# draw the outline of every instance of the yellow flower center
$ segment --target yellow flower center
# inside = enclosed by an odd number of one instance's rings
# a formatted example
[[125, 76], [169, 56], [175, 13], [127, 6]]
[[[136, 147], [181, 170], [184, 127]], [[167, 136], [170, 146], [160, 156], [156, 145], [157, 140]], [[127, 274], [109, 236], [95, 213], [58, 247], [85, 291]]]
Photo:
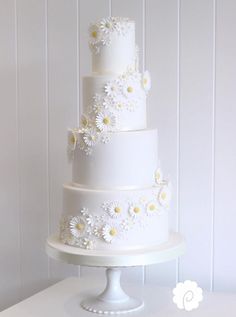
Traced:
[[105, 117], [103, 120], [103, 122], [105, 125], [109, 125], [110, 123], [110, 118], [109, 117]]
[[159, 180], [160, 178], [160, 173], [158, 171], [156, 174], [156, 179]]
[[139, 213], [140, 212], [140, 208], [138, 207], [134, 207], [134, 209], [133, 209], [135, 213]]
[[76, 226], [76, 228], [80, 231], [84, 229], [85, 225], [82, 223], [78, 223]]
[[112, 23], [106, 22], [105, 26], [107, 27], [105, 28], [111, 28], [111, 24]]
[[91, 35], [93, 38], [97, 38], [97, 31], [92, 31]]
[[95, 135], [91, 135], [90, 138], [92, 141], [95, 141], [96, 139]]
[[164, 192], [162, 192], [161, 197], [164, 201], [167, 197], [167, 194]]
[[117, 230], [114, 228], [112, 228], [109, 232], [109, 233], [111, 236], [115, 236], [117, 234]]
[[82, 125], [85, 127], [87, 127], [88, 123], [88, 121], [84, 116], [82, 119]]
[[148, 81], [147, 78], [144, 78], [143, 80], [143, 84], [146, 85], [147, 85]]
[[114, 213], [120, 213], [122, 209], [119, 207], [115, 207], [114, 211], [116, 212]]
[[149, 207], [150, 212], [151, 211], [154, 211], [156, 208], [157, 207], [153, 204], [152, 203]]
[[127, 91], [128, 93], [132, 93], [133, 91], [133, 87], [129, 86], [128, 88], [127, 86]]
[[71, 144], [75, 144], [76, 142], [76, 138], [74, 134], [72, 134], [70, 138], [70, 142]]

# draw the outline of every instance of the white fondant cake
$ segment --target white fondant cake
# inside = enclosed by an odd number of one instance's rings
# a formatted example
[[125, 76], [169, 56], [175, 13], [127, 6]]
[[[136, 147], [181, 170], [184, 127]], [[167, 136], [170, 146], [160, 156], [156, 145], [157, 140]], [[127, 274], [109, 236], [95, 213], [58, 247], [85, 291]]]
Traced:
[[88, 156], [78, 147], [75, 149], [73, 161], [73, 182], [79, 184], [83, 187], [100, 189], [127, 188], [141, 188], [153, 186], [153, 171], [155, 171], [157, 162], [157, 131], [155, 130], [140, 130], [123, 132], [109, 133], [110, 141], [106, 144], [98, 143], [92, 154]]
[[161, 170], [157, 165], [158, 160], [157, 145], [157, 129], [146, 129], [146, 97], [151, 85], [150, 75], [147, 71], [141, 74], [138, 69], [138, 62], [137, 49], [135, 43], [135, 23], [125, 18], [109, 17], [89, 26], [89, 44], [92, 55], [92, 75], [83, 78], [83, 110], [80, 127], [68, 130], [68, 149], [72, 162], [72, 183], [64, 185], [63, 206], [63, 212], [60, 225], [60, 238], [63, 243], [77, 247], [88, 249], [106, 250], [117, 249], [135, 249], [162, 243], [168, 240], [168, 212], [171, 195], [171, 187], [169, 182], [163, 179]]

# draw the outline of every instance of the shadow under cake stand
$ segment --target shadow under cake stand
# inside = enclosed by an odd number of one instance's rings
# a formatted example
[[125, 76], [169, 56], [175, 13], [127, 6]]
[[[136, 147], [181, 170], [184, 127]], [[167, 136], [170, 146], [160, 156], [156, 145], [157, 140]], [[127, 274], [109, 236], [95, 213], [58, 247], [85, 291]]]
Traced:
[[137, 250], [130, 250], [108, 251], [86, 250], [66, 245], [60, 242], [58, 236], [54, 235], [50, 236], [47, 240], [46, 247], [47, 254], [54, 259], [62, 261], [70, 264], [97, 267], [107, 267], [106, 272], [107, 282], [105, 290], [99, 296], [86, 299], [81, 302], [81, 306], [88, 311], [101, 314], [115, 314], [126, 313], [138, 310], [144, 306], [144, 302], [140, 299], [133, 298], [127, 295], [120, 286], [121, 267], [141, 266], [165, 262], [175, 259], [184, 253], [185, 249], [185, 243], [184, 239], [179, 233], [171, 232], [169, 236], [169, 240], [166, 243]]

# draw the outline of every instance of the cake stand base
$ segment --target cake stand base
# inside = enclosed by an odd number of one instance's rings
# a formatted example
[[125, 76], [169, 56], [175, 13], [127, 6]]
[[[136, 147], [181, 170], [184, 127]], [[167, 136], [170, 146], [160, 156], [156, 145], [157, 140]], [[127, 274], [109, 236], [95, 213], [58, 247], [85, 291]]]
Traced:
[[120, 286], [121, 267], [142, 266], [169, 261], [175, 259], [184, 253], [185, 249], [185, 242], [183, 237], [178, 233], [172, 232], [169, 236], [169, 240], [165, 243], [155, 246], [151, 246], [143, 249], [135, 250], [120, 250], [105, 252], [107, 251], [86, 250], [70, 246], [63, 244], [57, 236], [53, 235], [47, 239], [46, 250], [49, 256], [57, 260], [76, 265], [81, 265], [99, 267], [106, 267], [107, 284], [105, 289], [101, 294], [96, 297], [91, 297], [84, 299], [81, 303], [82, 308], [90, 312], [101, 314], [121, 314], [136, 311], [145, 306], [142, 300], [133, 298], [127, 295]]
[[145, 306], [142, 300], [137, 299], [129, 297], [122, 289], [120, 283], [121, 270], [117, 268], [108, 268], [106, 271], [107, 280], [107, 284], [105, 289], [103, 293], [96, 297], [89, 298], [81, 302], [81, 306], [86, 310], [92, 312], [100, 314], [118, 314], [131, 312], [136, 311]]

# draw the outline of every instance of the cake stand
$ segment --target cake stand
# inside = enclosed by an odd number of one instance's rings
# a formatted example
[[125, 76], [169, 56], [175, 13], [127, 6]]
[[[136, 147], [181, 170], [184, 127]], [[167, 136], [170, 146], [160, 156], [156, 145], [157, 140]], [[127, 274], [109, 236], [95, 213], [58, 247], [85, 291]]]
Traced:
[[147, 248], [130, 251], [130, 250], [109, 251], [109, 252], [93, 250], [86, 250], [66, 245], [60, 242], [58, 236], [54, 235], [50, 236], [47, 240], [46, 247], [47, 254], [54, 259], [62, 261], [70, 264], [97, 267], [107, 267], [106, 272], [107, 282], [105, 290], [99, 296], [86, 299], [81, 302], [81, 306], [88, 311], [101, 314], [116, 314], [132, 312], [140, 309], [144, 306], [144, 302], [140, 299], [132, 298], [125, 293], [121, 287], [120, 283], [121, 267], [141, 266], [159, 263], [172, 260], [183, 254], [185, 250], [185, 242], [183, 238], [179, 233], [171, 232], [169, 236], [168, 242], [157, 246], [152, 246]]

